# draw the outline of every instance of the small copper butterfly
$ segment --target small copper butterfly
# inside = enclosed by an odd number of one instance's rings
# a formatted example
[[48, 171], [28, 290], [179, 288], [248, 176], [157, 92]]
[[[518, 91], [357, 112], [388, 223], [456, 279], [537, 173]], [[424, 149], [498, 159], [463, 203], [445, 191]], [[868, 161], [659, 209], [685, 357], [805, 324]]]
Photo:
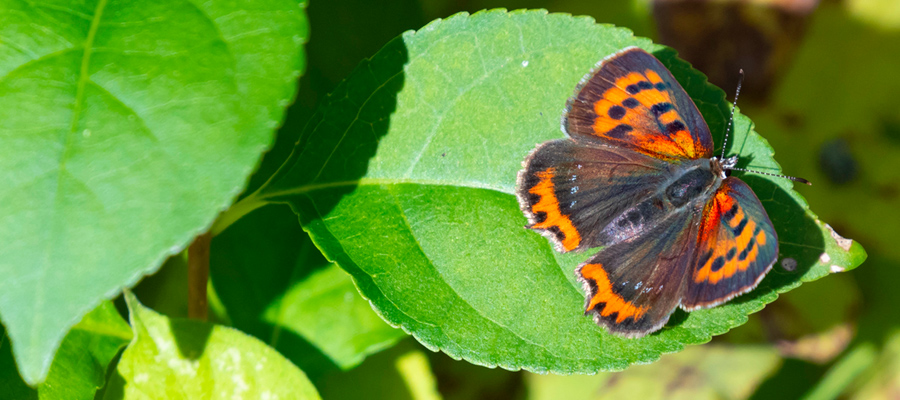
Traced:
[[708, 126], [691, 98], [662, 63], [643, 49], [628, 47], [602, 60], [579, 84], [562, 117], [562, 128], [569, 138], [543, 142], [525, 158], [517, 183], [517, 196], [530, 227], [548, 237], [562, 253], [603, 246], [601, 250], [577, 268], [576, 273], [586, 292], [585, 314], [613, 333], [628, 337], [641, 337], [662, 328], [677, 306], [688, 311], [716, 306], [756, 287], [777, 260], [778, 236], [764, 208], [748, 184], [725, 173], [736, 168], [737, 157], [713, 157], [713, 141]]

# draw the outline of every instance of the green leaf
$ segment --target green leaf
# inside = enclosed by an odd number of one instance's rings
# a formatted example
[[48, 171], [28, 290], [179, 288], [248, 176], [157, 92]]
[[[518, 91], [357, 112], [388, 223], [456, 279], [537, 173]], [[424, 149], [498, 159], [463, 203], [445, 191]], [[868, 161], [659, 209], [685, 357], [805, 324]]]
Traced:
[[371, 357], [358, 367], [346, 372], [327, 374], [316, 382], [324, 399], [356, 399], [360, 398], [375, 400], [440, 400], [443, 393], [439, 393], [429, 360], [422, 347], [409, 340]]
[[563, 376], [526, 374], [526, 384], [529, 389], [529, 400], [546, 400], [563, 398], [570, 400], [641, 398], [646, 400], [663, 399], [711, 399], [747, 399], [761, 382], [782, 363], [776, 349], [766, 346], [731, 346], [711, 345], [704, 347], [692, 348], [676, 355], [665, 356], [657, 364], [637, 366], [626, 371], [611, 373], [601, 373], [594, 376]]
[[115, 308], [111, 302], [105, 302], [87, 315], [66, 335], [50, 368], [46, 381], [35, 388], [30, 388], [21, 380], [7, 342], [3, 343], [3, 350], [0, 354], [0, 391], [4, 398], [24, 399], [29, 398], [46, 400], [57, 399], [93, 399], [97, 390], [105, 385], [107, 367], [119, 350], [131, 340], [131, 329]]
[[[778, 231], [784, 268], [777, 267], [756, 290], [721, 307], [689, 313], [678, 311], [662, 331], [637, 340], [612, 336], [583, 315], [583, 295], [572, 271], [588, 255], [555, 253], [546, 239], [527, 229], [513, 192], [523, 158], [540, 142], [565, 136], [559, 130], [560, 111], [577, 83], [597, 61], [626, 46], [639, 46], [653, 53], [667, 65], [696, 102], [720, 144], [730, 110], [723, 93], [666, 48], [632, 36], [628, 30], [595, 24], [592, 19], [537, 11], [508, 12], [497, 10], [439, 20], [390, 42], [339, 86], [308, 124], [292, 156], [266, 186], [246, 199], [245, 206], [266, 202], [288, 202], [323, 253], [351, 274], [361, 291], [387, 321], [400, 326], [430, 348], [482, 365], [554, 373], [592, 373], [657, 360], [661, 354], [679, 351], [687, 344], [699, 344], [740, 324], [783, 292], [838, 270], [852, 269], [866, 256], [859, 244], [833, 236], [786, 180], [754, 175], [741, 175], [759, 195]], [[741, 154], [739, 166], [779, 172], [771, 147], [753, 131], [749, 119], [738, 114], [728, 152]]]
[[142, 306], [130, 292], [124, 295], [129, 307], [134, 338], [123, 354], [118, 366], [118, 371], [124, 383], [124, 399], [187, 399], [278, 398], [319, 399], [319, 395], [304, 373], [273, 349], [256, 339], [231, 328], [191, 320], [169, 319]]
[[334, 264], [327, 262], [297, 222], [292, 212], [285, 206], [271, 206], [257, 210], [238, 221], [212, 241], [210, 261], [212, 281], [235, 327], [267, 342], [303, 369], [311, 372], [321, 370], [319, 363], [332, 364], [344, 369], [355, 367], [368, 355], [390, 346], [405, 335], [403, 331], [389, 326], [374, 313], [367, 301], [360, 296], [349, 275]]
[[305, 66], [301, 48], [308, 31], [301, 1], [171, 1], [112, 2], [105, 0], [74, 2], [54, 0], [46, 2], [3, 2], [0, 6], [0, 159], [0, 243], [0, 309], [22, 376], [32, 385], [42, 381], [63, 335], [88, 311], [157, 268], [171, 254], [179, 252], [227, 206], [241, 190], [260, 155], [271, 143], [272, 135], [295, 91], [295, 81]]

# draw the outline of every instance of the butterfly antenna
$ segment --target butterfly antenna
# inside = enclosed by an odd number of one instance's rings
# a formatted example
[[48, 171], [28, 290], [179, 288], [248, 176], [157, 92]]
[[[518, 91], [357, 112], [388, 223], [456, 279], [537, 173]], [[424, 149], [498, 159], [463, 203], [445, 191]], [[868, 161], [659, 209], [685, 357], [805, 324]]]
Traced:
[[731, 112], [731, 116], [727, 126], [723, 142], [722, 152], [721, 159], [725, 160], [725, 154], [727, 142], [733, 124], [736, 105], [739, 96], [742, 83], [744, 77], [744, 73], [743, 69], [739, 69], [739, 79], [733, 104]]
[[775, 174], [754, 170], [733, 167], [729, 167], [726, 169], [731, 170], [742, 171], [747, 172], [764, 175], [783, 178], [796, 182], [802, 183], [812, 186], [811, 182], [803, 178], [790, 176], [787, 175]]
[[[733, 125], [735, 110], [741, 87], [744, 77], [744, 73], [743, 69], [739, 69], [739, 79], [731, 112], [731, 117], [729, 121], [723, 143], [721, 160], [725, 160], [725, 154], [728, 137]], [[803, 178], [796, 177], [778, 174], [774, 174], [760, 171], [733, 167], [737, 160], [736, 161], [736, 156], [732, 161], [723, 167], [726, 169], [747, 172], [764, 175], [783, 178], [793, 181], [811, 185], [811, 182]]]

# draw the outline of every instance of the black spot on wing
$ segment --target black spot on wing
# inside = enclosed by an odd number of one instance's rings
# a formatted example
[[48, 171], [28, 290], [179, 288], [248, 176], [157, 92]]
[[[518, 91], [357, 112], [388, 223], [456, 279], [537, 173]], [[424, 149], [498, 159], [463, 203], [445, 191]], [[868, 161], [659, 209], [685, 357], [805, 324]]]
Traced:
[[737, 227], [733, 228], [732, 232], [733, 232], [734, 236], [740, 236], [743, 232], [746, 227], [748, 220], [747, 218], [743, 218]]
[[740, 261], [744, 261], [753, 249], [757, 245], [755, 237], [752, 237], [745, 248], [744, 248], [738, 256], [738, 260]]
[[658, 117], [667, 112], [673, 109], [673, 104], [666, 102], [662, 102], [656, 104], [651, 107], [651, 111], [654, 115], [654, 116]]
[[620, 124], [606, 133], [607, 136], [614, 138], [622, 139], [627, 135], [634, 129], [630, 125], [624, 124]]
[[702, 267], [703, 266], [708, 262], [711, 257], [714, 251], [710, 250], [700, 256], [698, 264], [698, 266]]
[[727, 261], [731, 261], [735, 257], [736, 253], [736, 248], [731, 248], [726, 255], [726, 259]]
[[729, 222], [733, 219], [737, 212], [739, 208], [737, 204], [736, 203], [725, 213], [724, 213], [722, 218], [727, 222]]
[[609, 117], [613, 119], [618, 120], [622, 119], [625, 115], [626, 113], [626, 109], [621, 106], [616, 105], [609, 108], [608, 113]]
[[560, 242], [564, 241], [566, 237], [565, 233], [562, 232], [558, 226], [554, 225], [547, 228], [546, 229], [555, 235], [555, 236]]
[[715, 272], [721, 269], [725, 264], [725, 260], [722, 256], [718, 256], [713, 262], [711, 266], [711, 272]]
[[681, 131], [686, 129], [685, 125], [680, 121], [676, 120], [666, 125], [666, 130], [667, 134], [671, 135], [677, 133], [675, 132]]

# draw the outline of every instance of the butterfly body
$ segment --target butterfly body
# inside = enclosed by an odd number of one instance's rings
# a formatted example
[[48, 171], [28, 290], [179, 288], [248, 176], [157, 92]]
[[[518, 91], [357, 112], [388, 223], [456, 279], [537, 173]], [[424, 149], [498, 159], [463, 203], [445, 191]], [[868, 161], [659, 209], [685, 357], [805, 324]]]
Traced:
[[689, 310], [714, 306], [754, 288], [777, 259], [777, 235], [759, 200], [745, 183], [725, 173], [736, 164], [736, 156], [722, 160], [712, 156], [712, 138], [707, 125], [694, 104], [671, 74], [655, 57], [638, 48], [627, 48], [604, 60], [580, 83], [563, 116], [563, 130], [570, 138], [548, 141], [538, 146], [523, 162], [524, 169], [519, 174], [517, 196], [531, 228], [543, 234], [562, 252], [603, 247], [575, 271], [586, 292], [585, 314], [593, 315], [596, 322], [616, 334], [638, 338], [661, 328], [677, 306]]

